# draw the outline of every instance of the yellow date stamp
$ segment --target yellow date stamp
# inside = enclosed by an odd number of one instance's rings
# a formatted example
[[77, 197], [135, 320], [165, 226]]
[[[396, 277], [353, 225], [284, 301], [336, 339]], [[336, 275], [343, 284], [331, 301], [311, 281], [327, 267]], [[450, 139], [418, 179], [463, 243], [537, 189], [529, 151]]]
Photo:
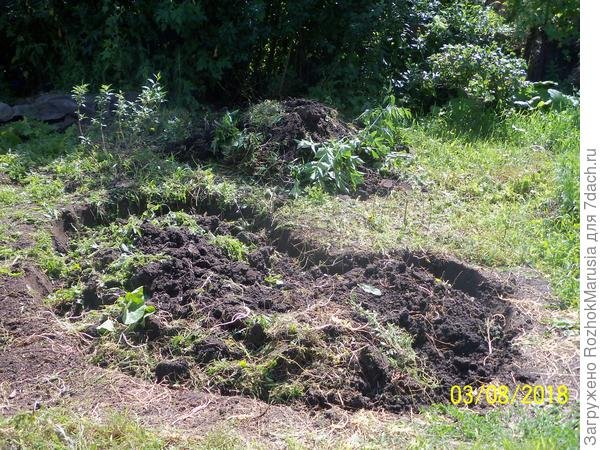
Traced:
[[552, 404], [565, 405], [569, 400], [569, 391], [567, 385], [542, 385], [518, 384], [514, 387], [510, 387], [506, 385], [488, 384], [483, 384], [479, 386], [480, 387], [453, 385], [450, 390], [450, 401], [453, 405], [460, 406], [482, 405], [486, 404], [491, 406], [520, 404], [527, 405], [535, 405]]

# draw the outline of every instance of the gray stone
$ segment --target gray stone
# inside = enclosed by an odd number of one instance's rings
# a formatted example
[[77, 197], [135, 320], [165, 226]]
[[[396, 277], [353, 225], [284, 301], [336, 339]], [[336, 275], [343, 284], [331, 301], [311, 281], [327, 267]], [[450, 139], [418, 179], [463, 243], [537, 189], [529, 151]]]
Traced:
[[14, 112], [12, 107], [4, 103], [0, 102], [0, 122], [6, 122], [10, 120], [14, 117]]
[[74, 114], [76, 110], [76, 105], [75, 101], [69, 98], [56, 98], [41, 102], [36, 102], [34, 105], [34, 117], [39, 120], [44, 121], [49, 121], [58, 120], [64, 118], [65, 116]]
[[33, 105], [29, 104], [20, 104], [13, 106], [13, 109], [14, 117], [32, 117], [33, 107]]
[[62, 119], [69, 115], [73, 115], [76, 110], [76, 102], [68, 96], [60, 95], [55, 95], [48, 98], [46, 97], [31, 104], [16, 105], [12, 108], [16, 116], [24, 116], [43, 121], [54, 121]]

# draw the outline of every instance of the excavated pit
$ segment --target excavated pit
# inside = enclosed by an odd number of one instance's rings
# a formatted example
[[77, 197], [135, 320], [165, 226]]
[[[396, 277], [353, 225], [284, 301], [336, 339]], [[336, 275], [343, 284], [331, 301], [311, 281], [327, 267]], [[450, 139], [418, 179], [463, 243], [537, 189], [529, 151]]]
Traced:
[[[292, 240], [290, 233], [259, 226], [249, 229], [214, 215], [192, 213], [198, 231], [144, 221], [136, 230], [132, 248], [98, 247], [82, 264], [84, 290], [74, 303], [57, 305], [56, 312], [72, 321], [82, 323], [82, 332], [89, 340], [89, 352], [101, 366], [117, 365], [114, 356], [97, 351], [110, 337], [100, 334], [96, 328], [108, 316], [91, 313], [115, 308], [124, 293], [142, 286], [148, 302], [157, 312], [134, 331], [121, 327], [114, 338], [129, 351], [148, 352], [152, 366], [130, 373], [152, 375], [157, 382], [202, 386], [225, 395], [248, 395], [272, 402], [303, 402], [312, 406], [326, 407], [333, 404], [348, 408], [382, 408], [394, 411], [447, 400], [451, 386], [528, 379], [514, 363], [517, 354], [510, 344], [525, 323], [502, 296], [511, 290], [460, 262], [432, 255], [404, 252], [389, 256], [349, 254], [328, 262], [325, 253]], [[55, 233], [63, 251], [68, 251], [72, 243], [102, 227], [86, 209], [65, 214], [62, 224], [55, 229], [69, 232]], [[127, 252], [135, 251], [145, 255], [162, 255], [159, 260], [137, 266], [123, 283], [104, 282], [101, 275]], [[251, 250], [239, 261], [215, 244], [215, 236], [234, 238]], [[96, 318], [92, 324], [85, 322], [87, 316]], [[124, 333], [128, 338], [119, 340], [118, 333]]]

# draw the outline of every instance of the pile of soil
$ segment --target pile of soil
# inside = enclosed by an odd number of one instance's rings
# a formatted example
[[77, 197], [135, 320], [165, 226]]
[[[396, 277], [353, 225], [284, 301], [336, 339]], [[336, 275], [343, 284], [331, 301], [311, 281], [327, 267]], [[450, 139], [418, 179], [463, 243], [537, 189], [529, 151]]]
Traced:
[[[336, 110], [316, 101], [298, 98], [280, 102], [281, 118], [271, 126], [258, 126], [250, 124], [246, 112], [239, 115], [243, 118], [237, 126], [246, 132], [257, 133], [261, 138], [260, 148], [252, 155], [250, 166], [242, 161], [235, 161], [236, 170], [249, 171], [252, 176], [260, 172], [260, 178], [264, 181], [270, 180], [289, 188], [294, 184], [289, 175], [290, 163], [295, 160], [307, 160], [312, 158], [309, 149], [298, 149], [298, 142], [303, 139], [319, 143], [342, 138], [356, 132], [354, 127], [340, 119]], [[191, 137], [181, 141], [169, 143], [164, 150], [168, 154], [172, 154], [181, 160], [189, 162], [203, 161], [214, 157], [211, 144], [214, 137], [215, 123], [206, 120]], [[364, 175], [364, 183], [351, 195], [364, 200], [372, 195], [384, 196], [396, 189], [405, 189], [407, 184], [396, 179], [384, 177], [372, 168], [365, 166], [360, 169]], [[273, 161], [272, 154], [277, 155], [277, 161]]]
[[[203, 235], [181, 228], [159, 228], [147, 221], [141, 227], [136, 249], [148, 254], [164, 254], [168, 258], [139, 268], [129, 281], [129, 290], [141, 286], [158, 312], [145, 328], [134, 333], [138, 342], [147, 342], [156, 355], [171, 355], [153, 369], [159, 382], [184, 382], [196, 370], [205, 370], [216, 362], [231, 361], [230, 373], [210, 378], [210, 384], [224, 394], [252, 395], [270, 401], [286, 401], [285, 397], [273, 397], [278, 388], [293, 385], [302, 386], [302, 396], [295, 396], [312, 406], [338, 405], [350, 408], [382, 408], [397, 411], [418, 405], [447, 400], [451, 386], [526, 378], [512, 362], [516, 354], [511, 344], [521, 325], [517, 312], [502, 300], [501, 294], [506, 287], [497, 285], [477, 274], [456, 284], [457, 262], [448, 263], [448, 279], [442, 258], [428, 264], [409, 255], [392, 258], [372, 258], [369, 264], [354, 267], [342, 274], [331, 274], [318, 267], [302, 267], [299, 259], [280, 254], [261, 235], [242, 230], [236, 236], [254, 248], [245, 261], [235, 261]], [[399, 330], [410, 335], [417, 365], [408, 370], [391, 357], [389, 342]], [[200, 327], [204, 335], [180, 354], [172, 354], [171, 337]], [[198, 224], [211, 233], [229, 233], [233, 230], [216, 217], [197, 216]], [[255, 317], [281, 318], [285, 316], [298, 322], [289, 329], [273, 329]], [[260, 379], [250, 388], [242, 382], [247, 374], [246, 363], [264, 368]], [[98, 283], [88, 286], [97, 298], [106, 298], [104, 286]], [[266, 281], [276, 273], [280, 282]]]
[[[319, 143], [349, 135], [352, 131], [351, 126], [338, 118], [337, 111], [316, 101], [307, 99], [290, 99], [281, 102], [281, 118], [272, 126], [253, 127], [247, 120], [242, 120], [238, 125], [240, 129], [260, 133], [266, 150], [273, 151], [280, 155], [283, 160], [288, 162], [298, 157], [298, 140], [309, 139]], [[214, 122], [205, 121], [192, 136], [184, 140], [166, 144], [165, 153], [173, 154], [180, 159], [188, 161], [203, 161], [214, 156], [211, 147], [215, 126]], [[241, 117], [246, 117], [242, 112]]]
[[[229, 259], [225, 251], [210, 244], [204, 236], [191, 233], [183, 228], [160, 229], [149, 223], [145, 223], [140, 228], [141, 236], [136, 243], [136, 247], [144, 253], [151, 254], [160, 253], [170, 257], [163, 261], [150, 264], [137, 271], [129, 282], [131, 288], [144, 286], [145, 291], [160, 310], [168, 312], [174, 318], [186, 318], [195, 313], [205, 312], [218, 323], [230, 322], [229, 327], [243, 326], [243, 320], [232, 321], [234, 317], [242, 315], [246, 307], [255, 310], [271, 310], [275, 312], [283, 312], [289, 310], [295, 303], [293, 298], [285, 299], [280, 290], [270, 288], [263, 282], [268, 273], [274, 251], [273, 247], [262, 245], [248, 255], [248, 263]], [[213, 222], [213, 226], [206, 226], [207, 231], [216, 231], [219, 225], [216, 217], [203, 218], [202, 222]], [[253, 240], [260, 245], [258, 236], [246, 236], [246, 240]]]
[[[408, 332], [413, 340], [413, 347], [439, 385], [429, 395], [440, 401], [448, 398], [451, 386], [458, 385], [486, 383], [497, 377], [510, 379], [513, 374], [517, 380], [523, 377], [519, 368], [510, 364], [515, 355], [510, 343], [520, 331], [523, 321], [514, 309], [499, 297], [508, 289], [503, 286], [488, 285], [483, 276], [480, 281], [483, 285], [465, 287], [468, 292], [474, 287], [478, 295], [473, 296], [448, 281], [438, 278], [425, 268], [417, 265], [408, 265], [404, 259], [380, 259], [365, 267], [352, 269], [344, 275], [344, 282], [335, 288], [336, 296], [347, 296], [352, 292], [356, 302], [366, 310], [375, 312], [381, 325], [392, 324]], [[355, 286], [374, 286], [378, 291], [376, 296]], [[372, 381], [383, 385], [386, 373], [380, 369], [378, 377]], [[392, 386], [384, 386], [385, 397], [395, 392]], [[366, 321], [359, 316], [356, 321]]]
[[271, 146], [277, 150], [284, 160], [290, 161], [298, 157], [298, 141], [304, 139], [312, 140], [314, 142], [321, 143], [333, 139], [338, 139], [348, 135], [353, 131], [350, 125], [338, 118], [337, 111], [313, 100], [303, 99], [291, 99], [281, 102], [283, 110], [282, 118], [272, 127], [261, 131], [265, 134], [267, 142], [272, 143]]

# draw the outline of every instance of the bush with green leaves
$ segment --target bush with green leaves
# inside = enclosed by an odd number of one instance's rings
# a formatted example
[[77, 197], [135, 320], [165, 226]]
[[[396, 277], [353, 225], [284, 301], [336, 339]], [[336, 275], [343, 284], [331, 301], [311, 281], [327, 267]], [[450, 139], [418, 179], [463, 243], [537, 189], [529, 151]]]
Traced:
[[301, 140], [298, 144], [300, 148], [310, 149], [313, 155], [313, 159], [300, 165], [294, 169], [295, 185], [292, 193], [299, 194], [301, 185], [315, 185], [329, 191], [347, 193], [354, 191], [363, 181], [363, 175], [358, 168], [365, 163], [357, 154], [360, 141], [355, 138], [348, 139], [334, 140], [323, 143], [316, 143], [310, 140]]
[[[99, 92], [94, 98], [94, 105], [89, 105], [89, 84], [82, 84], [72, 87], [72, 96], [77, 105], [78, 126], [81, 142], [86, 145], [102, 148], [105, 152], [109, 146], [124, 148], [134, 146], [139, 147], [160, 139], [161, 125], [160, 107], [166, 100], [166, 92], [161, 83], [161, 75], [159, 73], [148, 79], [135, 100], [127, 100], [122, 91], [114, 92], [110, 85], [102, 85]], [[84, 112], [92, 106], [96, 106], [94, 116], [87, 117]], [[84, 125], [88, 118], [92, 127]], [[104, 131], [110, 127], [111, 134]]]
[[392, 77], [396, 93], [405, 105], [426, 110], [433, 105], [442, 105], [458, 95], [476, 99], [488, 105], [503, 107], [510, 104], [525, 86], [526, 62], [519, 57], [518, 40], [515, 35], [514, 24], [506, 20], [505, 14], [498, 12], [497, 6], [488, 2], [459, 0], [450, 2], [428, 2], [423, 26], [418, 29], [419, 55], [408, 60], [405, 69], [396, 70]]
[[252, 169], [254, 156], [260, 145], [262, 140], [262, 135], [259, 133], [238, 128], [238, 111], [226, 112], [215, 124], [213, 139], [211, 143], [211, 149], [216, 156], [221, 157], [226, 163], [243, 163]]
[[443, 98], [439, 91], [448, 93], [450, 97], [465, 96], [478, 100], [485, 104], [500, 105], [509, 105], [527, 86], [525, 79], [526, 74], [524, 61], [506, 53], [500, 48], [467, 44], [444, 45], [439, 53], [431, 55], [428, 59], [431, 69], [431, 75], [429, 79], [430, 89], [435, 93], [437, 98]]
[[[6, 50], [0, 54], [0, 65], [8, 69], [0, 75], [0, 86], [16, 85], [15, 96], [27, 95], [47, 85], [60, 90], [86, 79], [95, 88], [110, 82], [129, 90], [143, 82], [154, 70], [161, 69], [175, 99], [181, 104], [198, 106], [199, 102], [237, 102], [250, 99], [308, 95], [335, 104], [343, 110], [354, 113], [364, 110], [392, 79], [409, 104], [428, 106], [434, 100], [420, 89], [421, 75], [429, 72], [427, 57], [441, 52], [442, 45], [471, 45], [499, 47], [507, 54], [516, 49], [521, 30], [542, 26], [549, 36], [568, 34], [570, 43], [576, 27], [573, 1], [563, 2], [569, 13], [560, 17], [560, 6], [544, 7], [542, 0], [508, 1], [507, 15], [494, 3], [477, 0], [378, 0], [374, 2], [340, 2], [269, 0], [252, 0], [238, 4], [236, 8], [221, 2], [177, 2], [157, 0], [124, 4], [117, 0], [106, 0], [100, 6], [84, 3], [66, 9], [58, 0], [29, 1], [17, 0], [6, 5], [0, 18], [0, 30], [7, 38]], [[506, 16], [518, 26], [517, 36]], [[530, 13], [520, 13], [518, 2]]]
[[411, 28], [418, 26], [420, 17], [415, 8], [422, 0], [403, 0], [341, 3], [313, 0], [294, 2], [283, 0], [253, 0], [238, 3], [234, 8], [223, 2], [153, 0], [142, 2], [103, 1], [101, 5], [81, 3], [68, 8], [59, 0], [26, 1], [16, 0], [6, 4], [0, 17], [0, 33], [7, 37], [5, 51], [0, 54], [0, 65], [9, 69], [0, 74], [0, 82], [18, 84], [22, 94], [35, 91], [45, 84], [64, 89], [82, 80], [89, 80], [93, 87], [112, 82], [129, 89], [138, 85], [156, 69], [161, 68], [174, 96], [183, 103], [194, 105], [199, 101], [267, 97], [305, 94], [308, 88], [330, 80], [338, 99], [340, 92], [362, 87], [377, 92], [388, 68], [383, 59], [393, 64], [403, 61], [412, 48]]
[[242, 132], [237, 126], [237, 119], [238, 111], [232, 111], [230, 112], [226, 112], [220, 119], [216, 121], [213, 138], [211, 145], [212, 151], [216, 154], [220, 153], [227, 154], [242, 146]]
[[569, 92], [579, 85], [579, 56], [580, 28], [579, 24], [580, 4], [579, 0], [508, 0], [504, 2], [504, 15], [514, 27], [514, 35], [518, 43], [515, 47], [519, 48], [521, 55], [528, 63], [528, 78], [533, 81], [552, 80], [560, 82], [560, 89]]
[[401, 146], [403, 142], [403, 130], [410, 125], [412, 118], [411, 110], [397, 106], [395, 96], [389, 95], [384, 102], [384, 106], [368, 109], [364, 113], [359, 116], [358, 121], [365, 127], [359, 132], [360, 146], [360, 150], [369, 160], [373, 161], [384, 162], [387, 157]]
[[486, 6], [483, 2], [473, 1], [458, 1], [456, 2], [444, 2], [426, 25], [423, 34], [425, 38], [427, 47], [431, 50], [440, 48], [446, 45], [452, 45], [468, 43], [482, 46], [509, 41], [513, 33], [513, 28], [494, 8]]

